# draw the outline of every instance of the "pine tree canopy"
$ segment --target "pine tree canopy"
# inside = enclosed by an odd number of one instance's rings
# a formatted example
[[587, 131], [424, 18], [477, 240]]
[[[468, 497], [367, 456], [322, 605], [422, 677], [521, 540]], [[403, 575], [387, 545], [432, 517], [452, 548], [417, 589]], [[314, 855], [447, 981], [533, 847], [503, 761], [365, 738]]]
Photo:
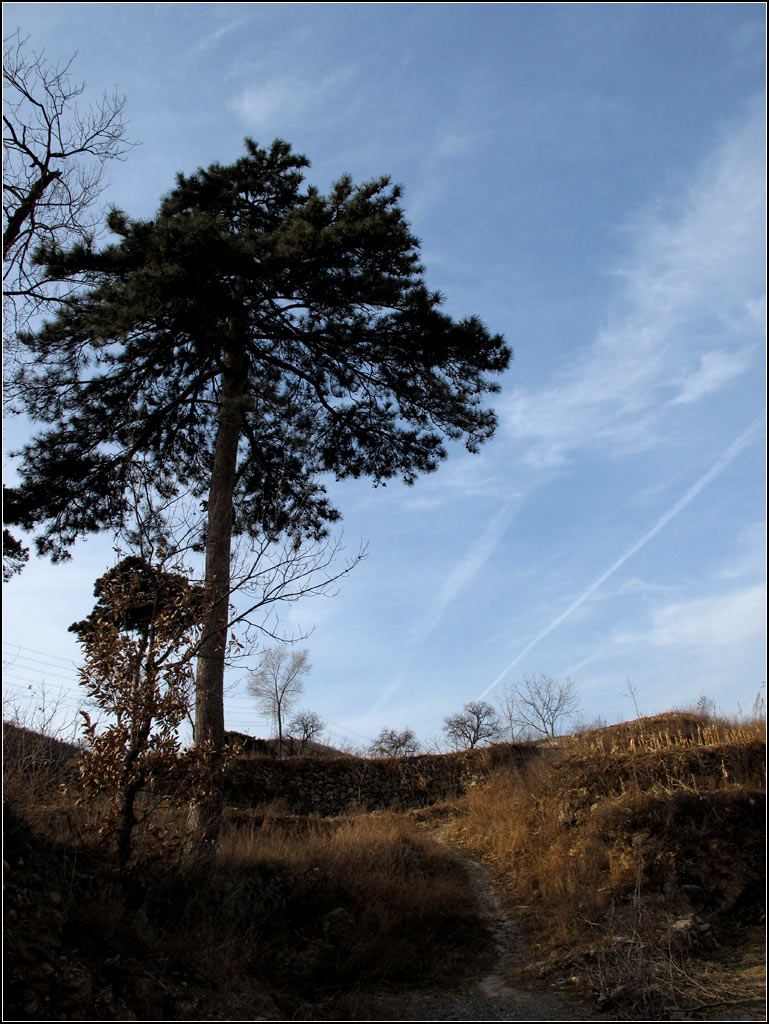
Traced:
[[407, 482], [435, 469], [446, 454], [444, 439], [462, 440], [471, 452], [491, 436], [497, 423], [483, 396], [499, 390], [494, 377], [506, 369], [512, 354], [500, 335], [491, 335], [476, 316], [456, 321], [441, 311], [442, 296], [426, 288], [416, 240], [399, 205], [400, 189], [384, 178], [358, 185], [344, 175], [325, 196], [303, 182], [307, 160], [278, 139], [267, 150], [246, 139], [247, 154], [230, 166], [214, 165], [178, 179], [153, 220], [134, 220], [114, 209], [107, 223], [116, 240], [98, 251], [83, 244], [67, 251], [50, 248], [37, 254], [50, 276], [78, 275], [88, 283], [52, 321], [22, 339], [30, 355], [22, 381], [26, 412], [46, 428], [21, 451], [21, 483], [14, 496], [18, 524], [39, 530], [38, 549], [59, 560], [78, 536], [118, 525], [125, 511], [124, 489], [133, 458], [143, 457], [164, 478], [207, 499], [218, 430], [228, 417], [238, 436], [233, 499], [234, 533], [253, 533], [266, 529], [318, 537], [337, 516], [318, 477], [327, 472], [340, 478], [368, 476], [377, 484], [399, 475]]
[[106, 622], [124, 631], [140, 631], [148, 628], [157, 615], [172, 607], [176, 610], [174, 625], [180, 631], [185, 628], [189, 629], [202, 619], [203, 601], [203, 589], [190, 584], [181, 574], [163, 570], [147, 562], [143, 557], [134, 555], [125, 557], [96, 580], [93, 593], [97, 600], [91, 613], [84, 619], [70, 625], [68, 631], [77, 634], [80, 642], [88, 644], [100, 623]]

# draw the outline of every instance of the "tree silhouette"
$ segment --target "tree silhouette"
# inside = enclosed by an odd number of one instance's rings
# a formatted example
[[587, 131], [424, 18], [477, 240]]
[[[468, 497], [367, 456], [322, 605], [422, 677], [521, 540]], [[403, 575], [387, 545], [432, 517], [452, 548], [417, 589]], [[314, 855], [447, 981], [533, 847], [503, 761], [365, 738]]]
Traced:
[[500, 730], [500, 725], [498, 717], [493, 707], [484, 701], [471, 701], [464, 705], [463, 711], [455, 715], [447, 717], [444, 722], [444, 730], [448, 738], [456, 747], [468, 749], [472, 749], [481, 744], [498, 738]]
[[580, 707], [580, 699], [575, 684], [568, 678], [562, 681], [545, 673], [525, 675], [522, 681], [506, 689], [503, 698], [503, 710], [513, 733], [516, 729], [553, 739], [561, 723], [576, 714]]
[[399, 732], [393, 729], [384, 727], [369, 748], [369, 754], [374, 757], [393, 758], [415, 755], [419, 752], [419, 744], [413, 730], [407, 728]]
[[325, 727], [325, 722], [317, 713], [309, 710], [301, 710], [295, 713], [288, 725], [289, 734], [293, 742], [294, 738], [299, 744], [300, 754], [304, 754], [310, 742], [321, 735]]
[[69, 628], [78, 635], [85, 657], [79, 676], [93, 704], [109, 717], [105, 728], [99, 728], [88, 712], [82, 711], [87, 747], [80, 756], [81, 775], [90, 794], [106, 793], [112, 808], [106, 822], [115, 826], [120, 866], [125, 869], [131, 854], [133, 831], [138, 822], [135, 803], [141, 790], [174, 772], [191, 783], [195, 774], [192, 762], [181, 773], [178, 728], [189, 713], [193, 689], [193, 664], [202, 616], [202, 589], [189, 585], [184, 576], [134, 555], [125, 558], [96, 581], [94, 591], [97, 601], [91, 615]]
[[[23, 336], [35, 365], [24, 377], [24, 404], [30, 417], [49, 426], [21, 452], [21, 484], [14, 495], [19, 526], [37, 529], [37, 551], [60, 560], [78, 536], [119, 526], [126, 512], [125, 484], [133, 461], [141, 456], [160, 478], [172, 476], [204, 503], [207, 518], [200, 542], [206, 557], [206, 610], [196, 681], [196, 738], [221, 748], [224, 738], [223, 685], [233, 535], [322, 537], [339, 514], [329, 503], [320, 476], [371, 477], [376, 485], [399, 475], [408, 483], [437, 468], [446, 453], [444, 438], [462, 441], [473, 452], [494, 433], [496, 418], [483, 399], [499, 389], [494, 377], [509, 365], [510, 349], [475, 317], [455, 321], [440, 310], [441, 296], [425, 287], [418, 246], [399, 205], [400, 189], [383, 178], [357, 186], [344, 175], [325, 196], [302, 183], [307, 160], [278, 139], [266, 151], [247, 139], [247, 154], [235, 163], [180, 176], [152, 221], [134, 221], [114, 210], [108, 225], [119, 240], [99, 251], [83, 244], [66, 253], [52, 246], [46, 252], [48, 275], [86, 274], [90, 284], [37, 333]], [[216, 837], [221, 799], [215, 793], [200, 814], [203, 833]]]
[[[183, 575], [149, 564], [141, 555], [129, 555], [99, 577], [94, 586], [94, 595], [97, 599], [93, 611], [83, 620], [73, 623], [68, 631], [76, 633], [81, 641], [87, 644], [98, 622], [105, 619], [122, 631], [144, 631], [150, 628], [154, 620], [162, 610], [173, 604], [177, 605], [177, 626], [185, 628], [199, 624], [203, 616], [203, 588], [190, 583]], [[116, 603], [115, 596], [119, 591], [123, 597]]]
[[96, 232], [101, 212], [94, 207], [106, 186], [104, 171], [106, 162], [121, 158], [131, 146], [123, 116], [125, 100], [116, 90], [84, 108], [79, 100], [86, 86], [71, 79], [74, 56], [64, 64], [52, 64], [43, 54], [30, 51], [18, 30], [4, 41], [3, 188], [3, 270], [5, 330], [10, 339], [17, 329], [23, 328], [34, 313], [66, 298], [73, 282], [46, 280], [34, 256], [40, 245], [70, 243], [75, 239], [86, 241]]
[[263, 651], [258, 667], [251, 672], [247, 685], [248, 692], [255, 697], [259, 708], [275, 722], [278, 734], [278, 756], [283, 757], [283, 723], [286, 715], [297, 703], [303, 692], [303, 677], [310, 672], [307, 649], [290, 651], [284, 646], [274, 646]]

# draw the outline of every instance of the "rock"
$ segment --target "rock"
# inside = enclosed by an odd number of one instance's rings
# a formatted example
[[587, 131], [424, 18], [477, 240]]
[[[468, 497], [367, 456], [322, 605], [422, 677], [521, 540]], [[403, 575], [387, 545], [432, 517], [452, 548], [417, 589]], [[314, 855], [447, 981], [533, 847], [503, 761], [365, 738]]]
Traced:
[[681, 918], [675, 921], [671, 927], [675, 932], [684, 933], [690, 931], [692, 928], [694, 923], [691, 917]]

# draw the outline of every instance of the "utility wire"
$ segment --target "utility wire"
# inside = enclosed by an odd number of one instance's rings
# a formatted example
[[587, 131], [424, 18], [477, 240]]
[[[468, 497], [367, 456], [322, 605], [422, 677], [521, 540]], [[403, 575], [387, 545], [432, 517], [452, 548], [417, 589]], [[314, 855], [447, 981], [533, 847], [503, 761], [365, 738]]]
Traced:
[[75, 665], [73, 659], [48, 652], [30, 648], [15, 642], [2, 640], [3, 647], [15, 648], [17, 653], [25, 650], [35, 654], [40, 654], [48, 658], [59, 660], [71, 665]]

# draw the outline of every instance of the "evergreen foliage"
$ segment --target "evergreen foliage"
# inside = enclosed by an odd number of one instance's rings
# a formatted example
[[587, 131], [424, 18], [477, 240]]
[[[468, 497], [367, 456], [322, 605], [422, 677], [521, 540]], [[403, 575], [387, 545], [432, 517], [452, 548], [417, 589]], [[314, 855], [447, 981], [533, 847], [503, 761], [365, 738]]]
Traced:
[[491, 336], [476, 317], [456, 322], [440, 311], [441, 297], [424, 286], [417, 245], [399, 206], [400, 190], [383, 178], [357, 187], [344, 175], [326, 197], [301, 184], [307, 161], [278, 140], [266, 151], [247, 140], [247, 155], [228, 168], [217, 165], [179, 178], [153, 221], [133, 221], [117, 210], [110, 213], [109, 228], [119, 239], [98, 252], [83, 244], [66, 252], [52, 247], [43, 253], [49, 275], [83, 274], [91, 285], [36, 334], [23, 337], [35, 360], [23, 379], [28, 414], [51, 427], [23, 450], [19, 499], [21, 525], [39, 528], [38, 550], [61, 559], [78, 536], [116, 526], [125, 511], [123, 486], [133, 458], [141, 454], [204, 498], [209, 487], [226, 364], [234, 360], [235, 392], [230, 403], [238, 423], [239, 443], [233, 505], [235, 533], [272, 529], [322, 535], [326, 523], [338, 518], [316, 476], [322, 470], [342, 477], [368, 475], [378, 484], [398, 474], [411, 484], [419, 473], [434, 470], [445, 455], [441, 436], [464, 440], [471, 452], [494, 432], [495, 416], [482, 405], [483, 394], [499, 390], [489, 376], [505, 370], [511, 354], [500, 336]]
[[[128, 555], [97, 579], [94, 586], [94, 596], [97, 600], [92, 611], [86, 618], [70, 625], [69, 631], [76, 634], [81, 642], [87, 645], [101, 622], [105, 621], [121, 631], [136, 632], [148, 628], [161, 612], [174, 605], [178, 627], [191, 628], [203, 618], [203, 589], [189, 583], [183, 575], [153, 566], [139, 555]], [[123, 599], [119, 602], [114, 601], [115, 588], [119, 588]], [[131, 593], [130, 601], [125, 595]]]

